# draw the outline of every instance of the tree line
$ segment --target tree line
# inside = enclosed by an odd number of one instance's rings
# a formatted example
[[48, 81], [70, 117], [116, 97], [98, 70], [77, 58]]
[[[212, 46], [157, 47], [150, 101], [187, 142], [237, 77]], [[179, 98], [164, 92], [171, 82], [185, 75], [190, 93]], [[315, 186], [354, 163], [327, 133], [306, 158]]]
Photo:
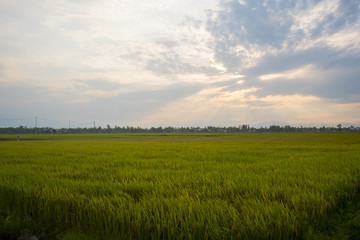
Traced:
[[80, 134], [103, 133], [242, 133], [257, 132], [261, 133], [270, 132], [360, 132], [360, 128], [352, 126], [348, 127], [343, 127], [339, 124], [335, 127], [301, 127], [296, 127], [288, 125], [282, 126], [276, 125], [272, 125], [269, 127], [258, 127], [260, 128], [251, 127], [244, 123], [243, 125], [227, 127], [217, 127], [213, 126], [201, 127], [154, 127], [148, 128], [124, 126], [122, 127], [117, 126], [113, 127], [109, 125], [105, 128], [100, 127], [94, 128], [62, 128], [58, 129], [49, 127], [34, 128], [30, 128], [22, 126], [16, 127], [6, 127], [0, 128], [0, 134]]

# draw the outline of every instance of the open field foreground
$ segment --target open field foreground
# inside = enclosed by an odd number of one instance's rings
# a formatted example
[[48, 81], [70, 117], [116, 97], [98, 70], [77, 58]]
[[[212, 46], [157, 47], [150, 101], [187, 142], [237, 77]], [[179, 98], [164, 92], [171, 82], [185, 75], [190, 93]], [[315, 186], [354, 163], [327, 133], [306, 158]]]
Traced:
[[80, 232], [104, 239], [305, 239], [307, 233], [360, 191], [360, 134], [315, 134], [171, 134], [167, 135], [141, 134], [126, 135], [122, 134], [74, 135], [22, 135], [19, 142], [14, 135], [0, 135], [0, 205], [2, 217], [14, 212], [43, 226], [50, 226], [60, 233], [71, 231]]

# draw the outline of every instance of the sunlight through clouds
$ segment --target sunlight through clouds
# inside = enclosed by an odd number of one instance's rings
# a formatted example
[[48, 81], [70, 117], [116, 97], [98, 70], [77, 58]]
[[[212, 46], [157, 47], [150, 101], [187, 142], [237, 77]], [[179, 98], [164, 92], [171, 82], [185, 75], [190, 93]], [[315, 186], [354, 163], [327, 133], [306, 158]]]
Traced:
[[[96, 121], [100, 124], [135, 125], [157, 126], [164, 125], [233, 125], [283, 122], [300, 124], [304, 121], [336, 123], [340, 121], [360, 125], [360, 115], [358, 109], [360, 89], [360, 5], [359, 1], [321, 0], [272, 1], [268, 0], [209, 0], [190, 1], [138, 0], [80, 1], [58, 0], [36, 0], [29, 2], [17, 0], [5, 0], [0, 2], [0, 94], [2, 98], [0, 109], [3, 115], [9, 118], [15, 112], [31, 116], [40, 115], [84, 121]], [[12, 101], [14, 95], [18, 96], [17, 101]]]

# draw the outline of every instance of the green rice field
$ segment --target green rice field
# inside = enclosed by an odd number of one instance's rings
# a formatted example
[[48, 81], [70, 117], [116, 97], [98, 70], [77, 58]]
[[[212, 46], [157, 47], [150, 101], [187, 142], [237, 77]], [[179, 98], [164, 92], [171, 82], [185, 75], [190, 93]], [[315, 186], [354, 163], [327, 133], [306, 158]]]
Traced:
[[60, 239], [72, 234], [100, 239], [303, 239], [317, 226], [360, 191], [360, 133], [301, 133], [287, 134], [275, 133], [269, 134], [248, 133], [244, 134], [126, 134], [62, 135], [20, 135], [20, 141], [13, 135], [0, 135], [0, 212], [3, 219], [0, 236], [6, 236], [8, 216], [20, 216], [45, 227], [50, 226]]

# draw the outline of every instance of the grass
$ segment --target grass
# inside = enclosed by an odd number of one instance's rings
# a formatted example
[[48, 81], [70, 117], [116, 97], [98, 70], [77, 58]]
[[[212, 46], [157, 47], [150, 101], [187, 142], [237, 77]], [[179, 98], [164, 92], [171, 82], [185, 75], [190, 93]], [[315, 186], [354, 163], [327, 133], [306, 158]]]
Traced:
[[315, 229], [310, 227], [305, 235], [307, 239], [331, 240], [332, 239], [351, 239], [355, 240], [360, 238], [360, 192], [358, 192], [355, 196], [342, 204], [344, 205], [337, 209], [328, 217], [323, 219], [319, 225]]
[[[324, 236], [329, 233], [324, 226], [331, 226], [331, 222], [324, 222], [345, 206], [360, 190], [360, 134], [311, 134], [129, 134], [59, 135], [22, 135], [17, 143], [15, 135], [0, 135], [0, 209], [5, 219], [7, 215], [22, 216], [41, 226], [56, 237], [66, 239], [80, 239], [90, 235], [100, 239], [301, 239], [313, 236]], [[37, 227], [27, 227], [36, 231]], [[344, 236], [348, 233], [338, 233]]]

